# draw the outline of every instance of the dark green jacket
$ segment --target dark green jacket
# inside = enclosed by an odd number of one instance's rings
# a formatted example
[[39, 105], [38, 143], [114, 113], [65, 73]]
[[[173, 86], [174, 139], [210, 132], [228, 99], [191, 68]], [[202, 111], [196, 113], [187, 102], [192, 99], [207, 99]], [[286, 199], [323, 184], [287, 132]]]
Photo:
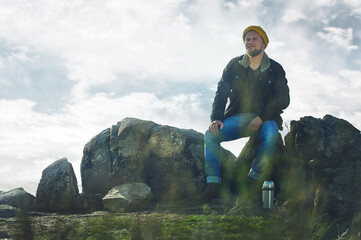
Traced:
[[[288, 107], [290, 101], [289, 90], [285, 73], [281, 65], [264, 54], [260, 68], [260, 73], [255, 83], [256, 87], [249, 88], [247, 83], [248, 71], [252, 71], [249, 67], [249, 59], [247, 55], [242, 55], [231, 60], [224, 69], [222, 77], [218, 84], [212, 108], [211, 121], [218, 120], [222, 121], [228, 117], [240, 113], [249, 113], [250, 109], [254, 113], [258, 115], [263, 121], [272, 120], [276, 121], [280, 129], [282, 129], [282, 118], [280, 116], [284, 109]], [[229, 104], [226, 110], [225, 107], [229, 98]], [[252, 96], [250, 101], [247, 97]], [[251, 104], [251, 107], [245, 107]], [[246, 103], [247, 99], [250, 103]], [[246, 94], [247, 98], [244, 98]]]

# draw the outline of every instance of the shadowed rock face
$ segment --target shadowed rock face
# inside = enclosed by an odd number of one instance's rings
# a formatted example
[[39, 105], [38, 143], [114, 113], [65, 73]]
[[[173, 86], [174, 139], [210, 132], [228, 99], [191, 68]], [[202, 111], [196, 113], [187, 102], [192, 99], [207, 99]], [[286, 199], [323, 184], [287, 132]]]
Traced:
[[328, 165], [328, 167], [336, 166], [345, 161], [344, 160], [345, 154], [354, 159], [358, 155], [352, 156], [349, 155], [356, 152], [360, 153], [360, 147], [359, 143], [360, 139], [360, 131], [344, 120], [336, 118], [327, 114], [323, 119], [319, 119], [311, 117], [305, 117], [300, 119], [300, 121], [291, 121], [291, 132], [286, 137], [286, 143], [294, 155], [294, 156], [303, 160], [304, 161], [308, 161], [312, 160], [317, 161], [317, 165]]
[[[117, 124], [95, 136], [85, 147], [81, 165], [82, 186], [84, 194], [97, 193], [107, 193], [112, 187], [126, 183], [135, 182], [143, 182], [150, 186], [154, 195], [157, 200], [171, 200], [184, 198], [192, 196], [202, 190], [205, 186], [204, 159], [204, 135], [193, 130], [178, 129], [173, 127], [160, 125], [150, 121], [145, 121], [132, 118], [126, 118]], [[221, 150], [225, 161], [233, 162], [235, 158], [229, 151]]]
[[[326, 234], [326, 239], [334, 239], [335, 236], [340, 235], [353, 225], [361, 224], [360, 220], [353, 219], [360, 219], [361, 179], [361, 138], [360, 131], [344, 120], [326, 114], [322, 119], [311, 117], [304, 117], [297, 121], [292, 121], [290, 131], [285, 137], [285, 147], [279, 149], [271, 169], [270, 178], [276, 182], [279, 193], [278, 198], [285, 202], [293, 202], [295, 214], [299, 211], [305, 213], [309, 212], [309, 216], [331, 226]], [[237, 159], [237, 163], [250, 163], [254, 157], [256, 152], [258, 141], [251, 138]]]
[[315, 193], [314, 206], [320, 213], [326, 213], [332, 218], [338, 218], [343, 219], [352, 216], [356, 209], [359, 209], [359, 200], [361, 196], [360, 186], [361, 182], [361, 138], [360, 131], [344, 120], [336, 118], [327, 114], [323, 119], [319, 119], [311, 117], [305, 117], [291, 123], [291, 131], [285, 138], [287, 151], [293, 159], [297, 159], [303, 166], [306, 171], [309, 178], [317, 192]]
[[69, 212], [73, 210], [74, 206], [74, 200], [78, 197], [79, 193], [77, 182], [72, 166], [65, 157], [55, 162], [43, 170], [42, 177], [38, 186], [36, 197], [36, 209], [40, 211], [55, 212]]

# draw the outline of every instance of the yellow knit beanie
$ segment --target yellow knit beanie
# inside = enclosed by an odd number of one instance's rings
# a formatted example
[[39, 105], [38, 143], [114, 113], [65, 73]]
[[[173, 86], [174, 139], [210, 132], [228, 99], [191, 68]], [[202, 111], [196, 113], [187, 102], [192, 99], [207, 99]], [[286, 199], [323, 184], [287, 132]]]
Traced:
[[267, 35], [265, 31], [259, 26], [252, 26], [254, 25], [247, 27], [243, 32], [243, 39], [245, 42], [245, 37], [248, 32], [250, 31], [254, 31], [258, 33], [262, 38], [263, 39], [265, 44], [265, 48], [266, 48], [269, 42], [268, 36]]

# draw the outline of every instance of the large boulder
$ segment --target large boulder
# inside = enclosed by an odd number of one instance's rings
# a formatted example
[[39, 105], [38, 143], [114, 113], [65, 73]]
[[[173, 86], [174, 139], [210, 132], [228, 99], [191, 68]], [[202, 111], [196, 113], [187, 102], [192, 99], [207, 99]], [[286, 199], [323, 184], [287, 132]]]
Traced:
[[72, 165], [65, 157], [55, 162], [42, 171], [42, 177], [38, 186], [36, 197], [36, 208], [38, 211], [55, 212], [70, 212], [74, 210], [75, 199], [79, 196], [79, 192], [76, 177]]
[[325, 166], [332, 167], [337, 166], [347, 161], [345, 154], [346, 153], [347, 157], [351, 157], [353, 161], [361, 156], [359, 154], [360, 147], [359, 143], [360, 139], [360, 131], [345, 120], [336, 118], [330, 115], [326, 115], [323, 119], [319, 119], [311, 117], [305, 117], [300, 119], [300, 121], [291, 121], [291, 132], [285, 137], [286, 143], [296, 158], [306, 161], [315, 160], [315, 164]]
[[83, 193], [89, 194], [98, 193], [102, 193], [106, 194], [112, 187], [130, 182], [145, 182], [145, 166], [149, 153], [147, 143], [151, 129], [157, 125], [153, 122], [127, 118], [117, 124], [103, 131], [94, 137], [85, 145], [81, 165], [81, 172]]
[[[288, 166], [282, 166], [289, 171], [283, 171], [285, 174], [282, 180], [282, 188], [288, 199], [293, 199], [297, 204], [297, 209], [303, 209], [303, 214], [308, 209], [313, 219], [322, 219], [327, 226], [327, 231], [321, 239], [333, 239], [334, 236], [340, 235], [353, 225], [361, 226], [361, 221], [354, 221], [360, 216], [361, 182], [361, 138], [360, 131], [344, 120], [329, 115], [325, 115], [322, 119], [311, 117], [306, 117], [302, 118], [298, 121], [291, 121], [291, 130], [285, 137], [285, 142], [288, 162]], [[323, 226], [320, 224], [315, 224], [315, 226]]]
[[32, 211], [34, 208], [35, 201], [35, 197], [27, 192], [22, 188], [18, 188], [5, 192], [0, 193], [0, 204], [4, 204], [12, 206], [21, 209], [25, 211]]
[[102, 200], [105, 208], [114, 212], [129, 211], [137, 209], [145, 209], [152, 195], [151, 188], [147, 185], [143, 183], [128, 183], [112, 188], [108, 193]]
[[[178, 129], [173, 127], [160, 125], [150, 121], [145, 121], [133, 118], [126, 118], [110, 128], [103, 131], [88, 142], [84, 148], [84, 152], [81, 165], [81, 170], [83, 193], [87, 194], [100, 193], [106, 194], [111, 188], [122, 184], [134, 182], [141, 182], [145, 183], [151, 187], [155, 198], [158, 200], [180, 199], [192, 196], [200, 191], [205, 187], [204, 158], [204, 135], [193, 130]], [[223, 160], [225, 164], [234, 162], [235, 156], [229, 152], [222, 149]]]
[[163, 193], [159, 197], [171, 200], [187, 197], [195, 194], [204, 187], [205, 179], [205, 175], [203, 171], [204, 167], [203, 146], [203, 135], [192, 130], [184, 130], [166, 126], [157, 126], [152, 129], [148, 142], [149, 152], [146, 175], [149, 184], [157, 195]]
[[[280, 138], [275, 157], [272, 159], [267, 178], [275, 181], [276, 185], [277, 200], [276, 204], [279, 211], [279, 216], [286, 217], [285, 221], [296, 229], [288, 229], [296, 233], [296, 238], [307, 239], [317, 235], [317, 239], [335, 239], [342, 234], [346, 237], [359, 236], [361, 229], [361, 211], [360, 207], [361, 191], [361, 138], [360, 131], [346, 121], [326, 114], [322, 119], [311, 117], [304, 117], [297, 121], [292, 121], [290, 131], [285, 137], [285, 146]], [[236, 161], [235, 173], [239, 176], [237, 183], [242, 184], [255, 156], [260, 142], [256, 136], [251, 136]], [[244, 213], [246, 204], [239, 198], [233, 209]], [[288, 215], [283, 212], [286, 208]], [[261, 195], [261, 188], [259, 194]]]

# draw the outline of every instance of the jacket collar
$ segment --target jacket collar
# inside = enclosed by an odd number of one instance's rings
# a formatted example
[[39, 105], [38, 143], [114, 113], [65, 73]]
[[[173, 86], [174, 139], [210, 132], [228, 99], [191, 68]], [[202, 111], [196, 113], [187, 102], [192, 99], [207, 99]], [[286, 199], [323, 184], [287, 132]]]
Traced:
[[[261, 67], [260, 68], [261, 72], [263, 72], [269, 68], [270, 66], [270, 60], [266, 53], [264, 53], [261, 63]], [[249, 56], [246, 54], [244, 54], [240, 61], [239, 59], [239, 64], [243, 66], [245, 68], [249, 67], [249, 61], [250, 63]]]

